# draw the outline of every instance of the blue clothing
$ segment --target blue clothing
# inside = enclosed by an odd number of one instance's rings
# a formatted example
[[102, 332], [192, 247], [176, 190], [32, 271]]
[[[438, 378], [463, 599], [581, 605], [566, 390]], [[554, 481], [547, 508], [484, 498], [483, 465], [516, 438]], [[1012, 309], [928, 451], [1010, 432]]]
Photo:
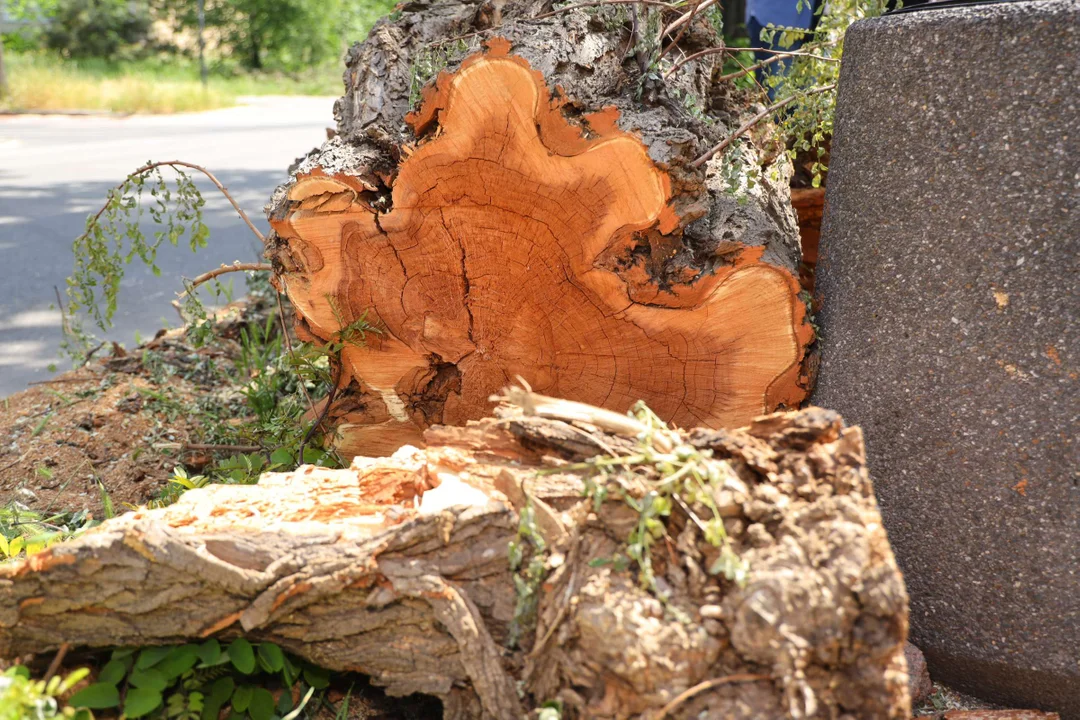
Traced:
[[[816, 13], [823, 0], [804, 0], [801, 11], [797, 9], [798, 0], [746, 0], [746, 24], [751, 46], [784, 50], [794, 50], [802, 45], [802, 41], [795, 42], [790, 48], [781, 48], [776, 42], [766, 43], [761, 40], [761, 31], [769, 25], [812, 29], [816, 24], [818, 17]], [[791, 63], [791, 59], [787, 59], [758, 70], [757, 74], [760, 80], [767, 74], [784, 73]], [[772, 55], [768, 53], [754, 53], [758, 62], [768, 59]]]

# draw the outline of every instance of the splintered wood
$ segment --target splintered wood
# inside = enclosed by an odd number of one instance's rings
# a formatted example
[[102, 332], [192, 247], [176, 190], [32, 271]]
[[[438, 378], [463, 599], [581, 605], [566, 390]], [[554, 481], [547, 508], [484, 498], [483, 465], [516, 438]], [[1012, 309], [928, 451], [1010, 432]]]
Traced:
[[287, 208], [272, 218], [276, 234], [288, 247], [279, 281], [298, 310], [302, 333], [327, 342], [360, 317], [379, 328], [362, 343], [345, 343], [341, 387], [353, 386], [329, 412], [338, 451], [345, 455], [387, 453], [406, 443], [420, 443], [423, 429], [434, 423], [461, 424], [491, 412], [490, 395], [519, 376], [538, 391], [623, 411], [642, 398], [664, 419], [685, 426], [735, 427], [766, 411], [798, 405], [808, 393], [801, 363], [813, 335], [794, 274], [761, 260], [763, 248], [723, 247], [729, 262], [687, 269], [676, 279], [655, 277], [638, 249], [644, 242], [661, 256], [681, 230], [669, 175], [651, 160], [639, 139], [617, 128], [614, 108], [585, 115], [579, 125], [569, 123], [539, 74], [510, 52], [506, 41], [492, 41], [486, 54], [473, 55], [427, 88], [420, 109], [407, 117], [419, 140], [393, 172], [325, 175], [320, 169], [301, 175], [288, 192]]
[[[302, 468], [266, 476], [255, 486], [214, 485], [188, 492], [169, 508], [131, 512], [20, 562], [0, 564], [0, 658], [71, 646], [142, 646], [239, 635], [278, 643], [290, 652], [330, 669], [362, 672], [392, 695], [426, 693], [442, 700], [445, 719], [518, 719], [545, 701], [560, 701], [565, 719], [691, 718], [905, 720], [910, 717], [903, 647], [907, 626], [907, 599], [866, 474], [861, 433], [820, 408], [761, 417], [743, 430], [664, 432], [652, 443], [657, 452], [701, 452], [720, 478], [712, 488], [731, 546], [750, 572], [743, 586], [711, 571], [719, 555], [697, 519], [711, 516], [700, 500], [672, 510], [650, 555], [660, 598], [641, 585], [636, 567], [615, 564], [641, 517], [613, 490], [599, 506], [582, 493], [587, 473], [578, 463], [598, 455], [638, 453], [640, 422], [579, 404], [517, 393], [521, 409], [500, 408], [500, 416], [463, 427], [433, 427], [425, 433], [426, 449], [404, 448], [388, 458], [356, 458], [351, 469]], [[542, 579], [524, 596], [530, 582], [510, 568], [510, 543], [528, 550], [537, 534], [545, 540]], [[630, 474], [620, 477], [629, 494], [645, 492], [657, 476]], [[519, 513], [527, 506], [534, 522], [523, 534]]]

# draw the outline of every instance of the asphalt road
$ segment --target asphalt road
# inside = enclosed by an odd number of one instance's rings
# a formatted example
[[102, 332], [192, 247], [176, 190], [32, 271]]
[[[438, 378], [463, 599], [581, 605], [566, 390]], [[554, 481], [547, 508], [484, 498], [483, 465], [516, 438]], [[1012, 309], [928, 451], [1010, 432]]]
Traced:
[[[324, 98], [250, 98], [238, 107], [197, 114], [128, 117], [0, 116], [0, 397], [24, 389], [29, 382], [50, 378], [49, 364], [66, 369], [71, 363], [57, 354], [61, 338], [61, 318], [56, 306], [54, 286], [64, 293], [65, 279], [72, 270], [72, 240], [82, 232], [87, 215], [99, 209], [108, 189], [148, 160], [178, 159], [202, 165], [213, 171], [261, 230], [267, 229], [261, 209], [275, 186], [286, 178], [286, 169], [296, 158], [325, 141], [325, 127], [333, 126], [332, 99]], [[136, 332], [147, 338], [165, 324], [176, 326], [179, 317], [169, 303], [182, 288], [181, 277], [191, 278], [226, 261], [256, 261], [261, 251], [258, 242], [221, 195], [207, 181], [198, 182], [207, 201], [203, 216], [211, 232], [208, 247], [193, 255], [189, 248], [164, 247], [159, 254], [162, 277], [132, 264], [122, 284], [114, 328], [106, 337], [133, 346]], [[237, 274], [234, 286], [242, 291], [244, 278]], [[153, 229], [148, 222], [144, 229], [150, 237]]]

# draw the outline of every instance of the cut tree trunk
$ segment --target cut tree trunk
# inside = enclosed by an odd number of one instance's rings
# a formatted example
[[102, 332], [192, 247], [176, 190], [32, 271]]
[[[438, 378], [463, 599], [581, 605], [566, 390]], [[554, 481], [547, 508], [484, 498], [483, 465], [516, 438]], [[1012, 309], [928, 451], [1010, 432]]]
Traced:
[[[427, 693], [442, 699], [445, 718], [517, 718], [546, 701], [561, 701], [565, 718], [909, 718], [904, 648], [908, 601], [867, 478], [860, 430], [844, 427], [837, 414], [815, 408], [760, 418], [744, 430], [651, 431], [654, 452], [708, 452], [709, 491], [729, 536], [730, 550], [749, 570], [742, 586], [709, 571], [722, 552], [703, 535], [710, 510], [700, 501], [677, 502], [651, 550], [655, 593], [642, 588], [635, 568], [609, 561], [626, 553], [628, 537], [641, 519], [618, 494], [643, 502], [666, 477], [644, 470], [621, 473], [605, 503], [582, 497], [586, 478], [599, 479], [574, 463], [600, 455], [641, 453], [646, 426], [631, 417], [519, 392], [519, 408], [502, 407], [499, 419], [426, 431], [427, 449], [404, 448], [391, 458], [358, 458], [348, 471], [303, 466], [295, 472], [265, 475], [258, 486], [213, 486], [188, 492], [173, 507], [132, 512], [21, 562], [0, 566], [0, 657], [51, 650], [66, 642], [79, 646], [153, 645], [241, 633], [277, 644], [328, 669], [362, 671], [392, 694]], [[509, 566], [512, 542], [540, 575], [515, 575]]]
[[[267, 208], [274, 231], [268, 242], [279, 285], [297, 307], [300, 333], [306, 340], [344, 344], [338, 394], [327, 414], [336, 431], [330, 441], [343, 456], [384, 453], [422, 440], [422, 431], [434, 423], [460, 424], [491, 413], [490, 395], [519, 376], [538, 391], [623, 411], [642, 398], [664, 419], [683, 426], [734, 427], [775, 408], [796, 408], [809, 391], [804, 361], [814, 336], [798, 291], [799, 238], [787, 191], [791, 166], [767, 128], [751, 134], [697, 170], [689, 163], [737, 126], [755, 98], [714, 82], [719, 54], [686, 64], [666, 80], [647, 68], [659, 55], [658, 28], [678, 17], [678, 12], [612, 5], [543, 14], [545, 3], [482, 4], [451, 2], [405, 6], [348, 56], [347, 93], [337, 104], [338, 135], [299, 164], [294, 180], [279, 190]], [[722, 42], [706, 18], [697, 16], [659, 67], [667, 69], [678, 55]], [[360, 342], [355, 324], [362, 319], [377, 329]]]

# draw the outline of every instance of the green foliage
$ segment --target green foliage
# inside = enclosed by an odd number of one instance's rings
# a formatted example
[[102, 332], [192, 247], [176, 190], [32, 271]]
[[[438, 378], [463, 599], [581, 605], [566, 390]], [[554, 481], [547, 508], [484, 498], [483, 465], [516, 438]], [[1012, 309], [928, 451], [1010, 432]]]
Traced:
[[27, 509], [16, 502], [12, 501], [0, 509], [0, 562], [7, 560], [34, 555], [49, 547], [78, 535], [99, 523], [91, 518], [87, 511], [83, 510], [75, 513], [60, 513], [49, 515]]
[[[388, 0], [357, 2], [353, 0], [206, 0], [206, 20], [208, 27], [217, 28], [223, 44], [245, 67], [256, 70], [269, 69], [293, 72], [338, 59], [350, 43], [361, 39], [377, 18], [391, 10], [394, 4]], [[174, 10], [182, 23], [190, 28], [197, 25], [194, 3], [183, 0], [170, 0], [165, 4]]]
[[[775, 90], [774, 97], [779, 102], [792, 96], [798, 98], [778, 120], [781, 133], [788, 139], [789, 153], [792, 158], [800, 151], [815, 152], [818, 158], [811, 168], [814, 186], [818, 187], [827, 168], [824, 163], [825, 151], [821, 143], [832, 134], [836, 90], [821, 93], [811, 92], [818, 88], [834, 85], [838, 82], [845, 33], [851, 23], [861, 19], [878, 16], [886, 10], [887, 0], [837, 0], [821, 5], [819, 22], [813, 31], [771, 25], [763, 30], [761, 39], [764, 44], [776, 43], [780, 48], [790, 48], [796, 43], [802, 41], [799, 52], [808, 54], [794, 57], [788, 69], [767, 74], [765, 81], [766, 86]], [[807, 0], [797, 0], [798, 10], [802, 9]]]
[[[107, 710], [122, 709], [125, 718], [166, 718], [170, 720], [216, 720], [223, 711], [229, 711], [232, 718], [247, 720], [294, 720], [316, 692], [330, 685], [327, 671], [286, 654], [276, 644], [264, 642], [255, 644], [239, 637], [223, 648], [217, 639], [212, 638], [200, 643], [137, 649], [121, 648], [112, 651], [109, 661], [101, 668], [96, 682], [76, 692], [68, 701], [70, 708]], [[281, 700], [277, 702], [268, 687], [281, 688]], [[302, 698], [294, 707], [292, 700], [294, 687]], [[70, 714], [55, 717], [78, 717]], [[0, 713], [0, 720], [9, 719]]]
[[77, 709], [73, 707], [62, 707], [59, 699], [90, 673], [84, 669], [74, 671], [65, 677], [55, 676], [47, 681], [31, 679], [29, 669], [17, 664], [0, 674], [0, 720], [93, 720], [93, 714], [87, 709]]
[[[74, 357], [82, 356], [92, 337], [82, 331], [79, 312], [86, 312], [99, 329], [106, 330], [111, 326], [125, 266], [137, 258], [157, 275], [162, 274], [156, 263], [157, 251], [165, 241], [176, 247], [185, 236], [193, 252], [206, 245], [209, 231], [201, 216], [205, 201], [188, 173], [173, 165], [176, 176], [172, 187], [160, 167], [148, 162], [146, 166], [132, 174], [119, 186], [110, 190], [101, 212], [88, 217], [85, 232], [74, 241], [73, 250], [75, 261], [73, 273], [67, 280], [68, 311], [67, 334], [63, 347]], [[151, 239], [147, 238], [139, 223], [146, 210], [158, 228]], [[149, 188], [151, 203], [143, 203], [143, 195]]]
[[95, 57], [111, 58], [123, 53], [129, 53], [145, 43], [148, 37], [151, 20], [143, 5], [125, 0], [56, 0], [51, 13], [51, 20], [44, 33], [45, 46], [61, 53], [64, 57], [77, 58]]
[[535, 627], [536, 619], [540, 596], [540, 589], [545, 573], [545, 558], [546, 544], [536, 523], [535, 510], [530, 500], [520, 512], [517, 540], [511, 541], [508, 546], [508, 558], [515, 585], [516, 597], [515, 611], [511, 622], [509, 642], [510, 647], [517, 647], [524, 635]]
[[[592, 565], [613, 564], [618, 571], [632, 563], [637, 567], [639, 583], [663, 601], [667, 597], [658, 588], [652, 564], [652, 551], [656, 541], [666, 536], [666, 521], [676, 504], [681, 506], [699, 528], [706, 542], [719, 549], [719, 556], [708, 570], [742, 586], [748, 579], [749, 567], [732, 549], [713, 492], [726, 487], [738, 487], [738, 480], [729, 464], [712, 458], [712, 452], [684, 444], [643, 402], [638, 402], [631, 413], [649, 429], [638, 438], [636, 452], [629, 455], [600, 456], [579, 464], [560, 467], [557, 471], [580, 470], [589, 472], [585, 480], [585, 494], [592, 499], [597, 512], [609, 497], [618, 497], [638, 514], [638, 521], [628, 536], [624, 556], [596, 559]], [[653, 442], [661, 435], [673, 443], [672, 451], [660, 451]], [[696, 512], [708, 513], [701, 519]]]
[[451, 44], [428, 46], [417, 51], [414, 55], [410, 71], [410, 78], [409, 99], [410, 105], [414, 106], [420, 101], [423, 88], [442, 70], [450, 63], [461, 59], [468, 52], [468, 45], [462, 40], [458, 40]]

